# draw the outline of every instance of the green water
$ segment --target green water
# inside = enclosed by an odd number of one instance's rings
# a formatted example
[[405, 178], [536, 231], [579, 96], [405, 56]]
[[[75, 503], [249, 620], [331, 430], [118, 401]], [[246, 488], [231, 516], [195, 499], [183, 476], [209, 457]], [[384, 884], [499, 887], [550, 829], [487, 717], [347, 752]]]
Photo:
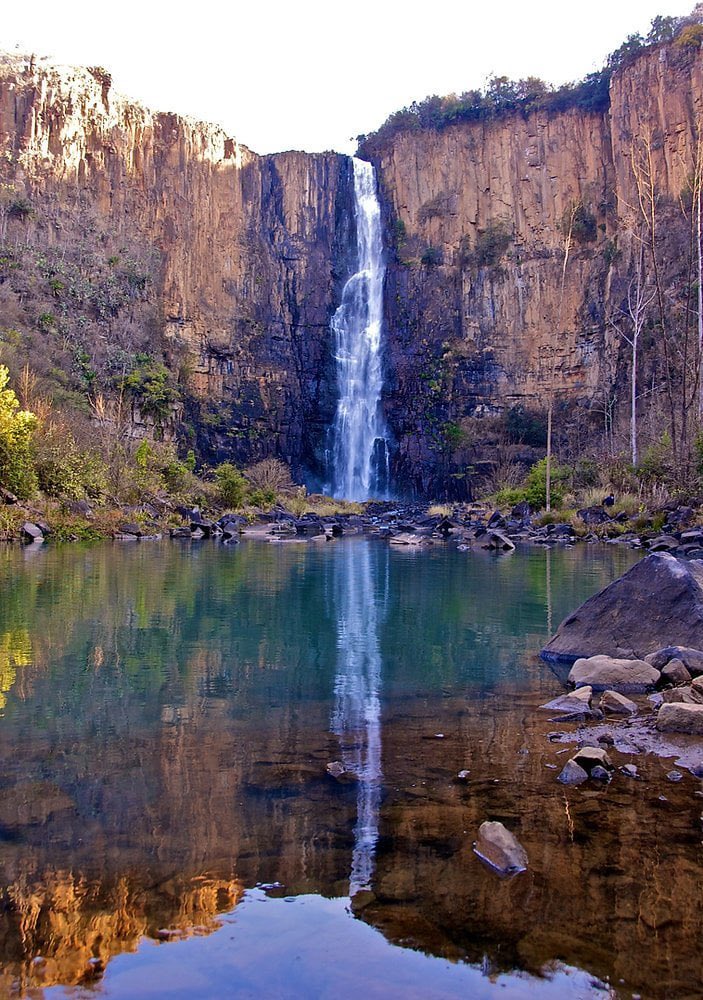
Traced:
[[[567, 792], [554, 782], [561, 748], [545, 739], [553, 725], [534, 709], [562, 686], [535, 654], [564, 615], [627, 568], [635, 557], [618, 547], [526, 550], [503, 558], [443, 548], [407, 552], [370, 539], [321, 544], [150, 544], [0, 549], [0, 996], [32, 995], [345, 997], [363, 991], [369, 996], [605, 996], [605, 988], [662, 997], [694, 995], [702, 979], [695, 955], [701, 903], [680, 900], [674, 888], [697, 875], [700, 834], [694, 779], [660, 787], [669, 764], [638, 761], [648, 780]], [[506, 883], [484, 868], [470, 849], [483, 819], [500, 819], [518, 834], [530, 857], [528, 872]], [[334, 760], [347, 772], [338, 782], [325, 769]], [[453, 780], [463, 767], [472, 771], [468, 784]]]

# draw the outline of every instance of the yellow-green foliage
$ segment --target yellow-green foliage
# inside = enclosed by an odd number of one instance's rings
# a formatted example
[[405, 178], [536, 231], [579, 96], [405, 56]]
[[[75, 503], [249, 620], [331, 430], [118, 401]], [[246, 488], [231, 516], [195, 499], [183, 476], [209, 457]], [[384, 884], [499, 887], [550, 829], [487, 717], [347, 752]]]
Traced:
[[0, 485], [24, 499], [31, 497], [37, 491], [37, 479], [33, 458], [33, 435], [37, 422], [34, 414], [21, 408], [15, 392], [9, 388], [9, 372], [6, 366], [0, 364]]

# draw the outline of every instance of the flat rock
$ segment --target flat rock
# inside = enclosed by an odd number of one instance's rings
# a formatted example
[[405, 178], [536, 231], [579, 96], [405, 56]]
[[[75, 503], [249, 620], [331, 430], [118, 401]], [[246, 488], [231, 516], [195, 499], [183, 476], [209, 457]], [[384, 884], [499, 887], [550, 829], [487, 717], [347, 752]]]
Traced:
[[552, 712], [552, 718], [567, 721], [571, 719], [592, 717], [597, 714], [592, 710], [590, 702], [593, 689], [589, 686], [583, 686], [570, 693], [564, 694], [540, 706], [540, 710]]
[[493, 821], [486, 821], [480, 825], [477, 841], [473, 845], [474, 852], [483, 860], [502, 875], [513, 875], [526, 870], [528, 863], [528, 858], [525, 850], [515, 837], [501, 822]]
[[643, 660], [635, 659], [623, 659], [602, 655], [598, 655], [576, 660], [568, 676], [569, 682], [577, 686], [590, 685], [594, 690], [643, 691], [655, 686], [660, 679], [660, 672]]
[[696, 735], [703, 735], [703, 705], [682, 703], [665, 703], [660, 707], [656, 723], [658, 731], [686, 733]]
[[541, 654], [545, 659], [568, 661], [604, 654], [617, 658], [640, 658], [673, 642], [696, 648], [703, 643], [703, 561], [682, 561], [667, 553], [649, 554], [617, 580], [589, 599], [563, 621]]
[[638, 711], [637, 705], [631, 700], [624, 695], [614, 690], [606, 690], [601, 697], [599, 708], [606, 714], [636, 715]]

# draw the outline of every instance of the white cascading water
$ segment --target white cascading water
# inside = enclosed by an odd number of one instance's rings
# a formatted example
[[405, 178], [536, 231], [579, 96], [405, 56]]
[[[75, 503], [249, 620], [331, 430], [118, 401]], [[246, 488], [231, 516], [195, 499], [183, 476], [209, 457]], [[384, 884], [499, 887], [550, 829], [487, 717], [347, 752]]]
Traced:
[[387, 574], [374, 573], [371, 550], [368, 544], [348, 548], [335, 563], [335, 603], [337, 619], [337, 644], [338, 658], [335, 682], [335, 701], [331, 728], [339, 740], [342, 762], [346, 771], [355, 774], [357, 781], [357, 820], [354, 830], [354, 843], [348, 894], [352, 897], [360, 890], [370, 888], [375, 865], [382, 783], [382, 758], [380, 694], [382, 666], [379, 638], [379, 597], [375, 583], [377, 578], [383, 587], [382, 602], [388, 587]]
[[388, 456], [387, 433], [380, 405], [383, 382], [381, 353], [383, 321], [383, 288], [385, 269], [381, 228], [381, 215], [373, 165], [353, 157], [354, 194], [357, 241], [357, 270], [344, 286], [341, 303], [332, 318], [339, 397], [332, 433], [332, 492], [335, 497], [353, 500], [387, 497], [388, 488]]

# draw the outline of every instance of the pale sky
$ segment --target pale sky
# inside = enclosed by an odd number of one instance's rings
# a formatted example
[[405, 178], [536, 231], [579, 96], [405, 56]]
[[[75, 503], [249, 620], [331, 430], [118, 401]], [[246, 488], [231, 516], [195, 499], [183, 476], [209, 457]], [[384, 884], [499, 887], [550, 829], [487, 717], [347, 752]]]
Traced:
[[155, 110], [174, 111], [223, 125], [229, 134], [259, 153], [289, 149], [354, 151], [353, 136], [375, 129], [393, 111], [430, 94], [458, 93], [481, 86], [491, 73], [518, 78], [533, 75], [554, 83], [577, 79], [602, 65], [607, 55], [635, 30], [646, 33], [655, 14], [678, 15], [690, 12], [696, 0], [579, 0], [578, 4], [564, 0], [348, 0], [232, 0], [228, 3], [198, 0], [120, 0], [110, 5], [88, 0], [35, 0], [30, 4], [5, 3], [0, 22], [0, 49], [33, 52], [61, 63], [103, 66], [111, 71], [116, 89]]

